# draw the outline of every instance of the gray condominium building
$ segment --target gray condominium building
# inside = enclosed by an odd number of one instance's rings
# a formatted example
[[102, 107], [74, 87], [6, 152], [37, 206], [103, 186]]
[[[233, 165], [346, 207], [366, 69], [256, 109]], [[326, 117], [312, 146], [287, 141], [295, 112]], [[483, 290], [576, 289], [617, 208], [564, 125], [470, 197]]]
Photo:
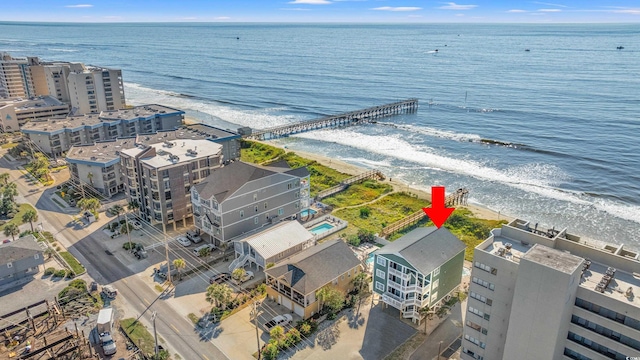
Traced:
[[234, 238], [287, 218], [296, 216], [310, 205], [309, 192], [309, 173], [306, 167], [292, 169], [283, 161], [266, 167], [237, 161], [216, 170], [201, 183], [193, 187], [191, 199], [196, 217], [195, 224], [204, 234], [208, 234], [216, 245], [226, 243]]
[[517, 219], [499, 229], [493, 229], [490, 237], [475, 248], [462, 345], [462, 359], [490, 360], [497, 359], [559, 359], [592, 360], [611, 359], [624, 360], [640, 358], [640, 263], [638, 253], [626, 250], [624, 246], [587, 241], [569, 233], [565, 230], [546, 229], [523, 220]]
[[124, 178], [125, 190], [129, 199], [137, 201], [140, 206], [139, 210], [141, 217], [153, 224], [172, 224], [174, 229], [178, 226], [185, 226], [193, 217], [191, 201], [191, 190], [192, 186], [204, 180], [215, 169], [221, 166], [223, 160], [222, 155], [222, 145], [203, 139], [194, 140], [188, 139], [180, 139], [151, 144], [138, 144], [133, 148], [120, 151], [121, 167]]
[[174, 130], [182, 125], [184, 112], [173, 108], [154, 104], [139, 106], [129, 109], [107, 111], [97, 114], [89, 114], [78, 116], [71, 116], [59, 119], [49, 119], [42, 121], [31, 121], [22, 126], [21, 131], [42, 151], [52, 156], [60, 156], [74, 145], [91, 144], [100, 141], [110, 140], [123, 137], [132, 137], [138, 134], [153, 133], [164, 130]]

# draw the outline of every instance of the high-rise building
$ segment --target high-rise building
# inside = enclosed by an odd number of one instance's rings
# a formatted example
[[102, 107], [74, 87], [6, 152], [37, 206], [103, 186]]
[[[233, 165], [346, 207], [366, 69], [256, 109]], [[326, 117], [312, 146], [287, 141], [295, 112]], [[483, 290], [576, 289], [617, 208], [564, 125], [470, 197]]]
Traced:
[[40, 97], [28, 99], [22, 99], [16, 98], [12, 99], [0, 100], [0, 131], [7, 132], [19, 131], [21, 127], [28, 121], [33, 120], [38, 120], [61, 117], [65, 117], [69, 112], [69, 106], [50, 96], [40, 96]]
[[70, 71], [67, 76], [67, 85], [69, 100], [72, 107], [72, 112], [79, 114], [95, 113], [103, 111], [108, 111], [122, 109], [125, 107], [125, 97], [121, 70], [95, 67], [85, 67], [80, 71]]
[[622, 245], [605, 244], [584, 240], [563, 230], [543, 229], [526, 221], [517, 219], [499, 229], [493, 229], [490, 237], [475, 248], [462, 345], [462, 359], [492, 360], [497, 359], [566, 359], [587, 360], [640, 358], [640, 296], [640, 263], [638, 254], [628, 250]]
[[31, 74], [30, 65], [35, 65], [39, 63], [38, 57], [28, 57], [14, 58], [8, 53], [2, 52], [0, 55], [0, 98], [28, 98], [36, 96], [35, 87]]
[[140, 206], [139, 210], [141, 217], [153, 224], [172, 224], [174, 228], [187, 225], [188, 221], [193, 219], [193, 214], [191, 200], [191, 187], [201, 181], [222, 164], [222, 145], [209, 140], [193, 140], [187, 139], [169, 141], [153, 144], [139, 144], [133, 148], [120, 151], [121, 165], [124, 177], [125, 188], [128, 198], [137, 202]]

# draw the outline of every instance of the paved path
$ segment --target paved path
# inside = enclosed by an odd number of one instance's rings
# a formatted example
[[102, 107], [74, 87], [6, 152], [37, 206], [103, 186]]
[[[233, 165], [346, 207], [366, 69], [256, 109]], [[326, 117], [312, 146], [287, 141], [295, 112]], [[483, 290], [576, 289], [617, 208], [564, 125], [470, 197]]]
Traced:
[[462, 334], [464, 317], [462, 309], [466, 309], [466, 299], [462, 304], [458, 303], [451, 309], [451, 313], [447, 319], [437, 327], [415, 351], [411, 356], [409, 360], [425, 360], [438, 359], [437, 355], [439, 348], [442, 352]]

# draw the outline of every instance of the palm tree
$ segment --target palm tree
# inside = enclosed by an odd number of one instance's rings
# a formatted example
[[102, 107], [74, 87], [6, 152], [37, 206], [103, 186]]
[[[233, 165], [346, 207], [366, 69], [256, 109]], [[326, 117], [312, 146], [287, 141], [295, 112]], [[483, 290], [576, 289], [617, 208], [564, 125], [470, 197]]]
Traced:
[[120, 205], [117, 204], [113, 206], [112, 205], [111, 210], [112, 212], [117, 214], [117, 219], [119, 222], [120, 218], [120, 214], [124, 212], [124, 208]]
[[186, 266], [186, 262], [182, 259], [175, 259], [174, 261], [173, 259], [173, 264], [176, 269], [177, 270], [179, 275], [179, 279], [181, 280], [181, 270], [185, 268]]
[[221, 304], [224, 308], [222, 309], [226, 308], [226, 303], [230, 300], [231, 296], [231, 289], [228, 285], [224, 284], [212, 284], [207, 288], [206, 297], [206, 301], [207, 301], [216, 307], [220, 307]]
[[423, 316], [425, 326], [424, 331], [426, 335], [427, 332], [427, 326], [428, 320], [436, 313], [430, 309], [429, 306], [425, 306], [425, 307], [418, 309], [418, 313]]
[[361, 293], [367, 285], [368, 285], [369, 281], [368, 275], [364, 272], [360, 272], [351, 281], [354, 286], [355, 289], [357, 289], [358, 293]]
[[127, 210], [133, 212], [140, 208], [140, 204], [135, 200], [130, 200], [127, 206]]
[[0, 181], [4, 182], [5, 185], [9, 184], [8, 183], [9, 177], [10, 179], [10, 174], [8, 172], [0, 174]]
[[100, 207], [100, 203], [98, 199], [94, 198], [83, 198], [76, 204], [84, 211], [92, 211], [92, 212], [96, 210]]
[[14, 201], [14, 197], [18, 195], [17, 186], [15, 183], [10, 183], [6, 185], [5, 186], [3, 192], [3, 196], [8, 199], [12, 202]]
[[246, 274], [246, 270], [243, 268], [241, 267], [234, 270], [233, 270], [232, 274], [232, 278], [238, 281], [242, 281]]
[[9, 223], [5, 226], [4, 230], [4, 234], [7, 236], [12, 236], [13, 241], [15, 241], [15, 235], [17, 235], [21, 232], [20, 231], [18, 227], [15, 223]]
[[31, 209], [29, 210], [28, 210], [23, 214], [22, 219], [23, 222], [29, 222], [31, 227], [31, 231], [33, 232], [34, 230], [33, 226], [33, 222], [38, 220], [38, 215], [36, 211]]
[[328, 294], [329, 290], [328, 287], [325, 286], [318, 290], [315, 295], [316, 295], [316, 298], [319, 302], [318, 312], [319, 312], [323, 309], [323, 305], [322, 303], [326, 298]]

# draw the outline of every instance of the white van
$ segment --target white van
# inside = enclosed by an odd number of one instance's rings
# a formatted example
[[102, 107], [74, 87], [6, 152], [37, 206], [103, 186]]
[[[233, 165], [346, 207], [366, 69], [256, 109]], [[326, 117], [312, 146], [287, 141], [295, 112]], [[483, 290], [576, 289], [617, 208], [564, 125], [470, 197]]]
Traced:
[[193, 249], [193, 251], [196, 256], [200, 256], [200, 251], [207, 248], [211, 251], [215, 250], [215, 246], [211, 244], [204, 244]]

